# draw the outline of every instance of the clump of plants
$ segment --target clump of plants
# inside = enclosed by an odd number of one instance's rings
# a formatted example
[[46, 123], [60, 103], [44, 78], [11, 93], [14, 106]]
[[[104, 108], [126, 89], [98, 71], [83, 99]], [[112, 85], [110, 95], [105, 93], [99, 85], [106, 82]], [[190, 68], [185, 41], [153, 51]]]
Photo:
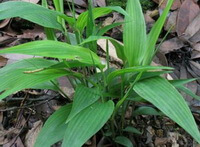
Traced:
[[[131, 111], [131, 117], [126, 120], [124, 116], [129, 107], [134, 108], [136, 102], [150, 102], [161, 111], [184, 129], [200, 144], [200, 134], [192, 114], [187, 104], [184, 99], [178, 91], [181, 90], [191, 95], [190, 91], [183, 85], [196, 79], [174, 80], [168, 81], [160, 75], [174, 71], [173, 68], [160, 66], [151, 66], [152, 60], [157, 50], [156, 43], [172, 4], [174, 0], [169, 0], [164, 11], [153, 27], [148, 35], [146, 31], [146, 27], [141, 6], [139, 0], [128, 0], [127, 4], [126, 11], [117, 6], [113, 6], [97, 8], [92, 8], [92, 1], [89, 0], [89, 10], [83, 13], [76, 19], [75, 15], [74, 2], [70, 8], [75, 17], [65, 16], [63, 8], [63, 1], [54, 0], [54, 5], [56, 10], [49, 10], [46, 0], [42, 0], [42, 6], [29, 3], [16, 1], [0, 3], [0, 20], [13, 17], [20, 17], [35, 23], [44, 27], [47, 36], [47, 40], [35, 41], [1, 50], [0, 54], [9, 53], [16, 53], [46, 57], [51, 58], [37, 58], [27, 59], [8, 65], [0, 70], [1, 77], [0, 78], [0, 100], [20, 90], [36, 88], [41, 89], [51, 89], [63, 93], [56, 79], [63, 76], [69, 77], [71, 82], [75, 89], [73, 100], [64, 95], [68, 102], [47, 119], [39, 135], [34, 147], [48, 147], [61, 140], [63, 147], [80, 147], [96, 133], [100, 130], [102, 135], [108, 138], [113, 145], [120, 144], [126, 146], [134, 146], [128, 137], [128, 133], [138, 133], [138, 129], [133, 127], [132, 121], [137, 114], [148, 114], [148, 112], [158, 112], [153, 107], [140, 107]], [[110, 13], [113, 11], [117, 11], [125, 16], [123, 39], [123, 44], [112, 38], [103, 35], [112, 28], [123, 24], [121, 23], [115, 23], [105, 27], [101, 27], [95, 23], [95, 19]], [[110, 66], [108, 40], [114, 45], [118, 56], [123, 61], [123, 67], [119, 69]], [[102, 64], [97, 53], [97, 39], [107, 39], [106, 65]], [[54, 31], [61, 31], [65, 37], [66, 42], [58, 42]], [[69, 33], [66, 27], [66, 22], [74, 31]]]

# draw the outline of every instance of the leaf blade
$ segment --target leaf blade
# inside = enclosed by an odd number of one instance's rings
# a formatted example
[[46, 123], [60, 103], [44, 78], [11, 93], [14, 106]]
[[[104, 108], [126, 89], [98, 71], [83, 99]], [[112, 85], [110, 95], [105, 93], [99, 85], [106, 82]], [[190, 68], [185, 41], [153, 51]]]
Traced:
[[197, 126], [190, 110], [187, 104], [178, 91], [166, 80], [160, 77], [152, 78], [151, 78], [138, 82], [133, 88], [136, 92], [138, 94], [145, 99], [153, 104], [159, 109], [166, 115], [168, 116], [183, 128], [192, 136], [196, 139], [197, 142], [200, 142], [200, 134], [198, 130]]
[[97, 102], [85, 109], [70, 121], [67, 128], [62, 145], [62, 147], [81, 146], [93, 135], [100, 129], [101, 129], [106, 122], [110, 117], [114, 109], [114, 103], [111, 101], [107, 101], [109, 102], [103, 103]]

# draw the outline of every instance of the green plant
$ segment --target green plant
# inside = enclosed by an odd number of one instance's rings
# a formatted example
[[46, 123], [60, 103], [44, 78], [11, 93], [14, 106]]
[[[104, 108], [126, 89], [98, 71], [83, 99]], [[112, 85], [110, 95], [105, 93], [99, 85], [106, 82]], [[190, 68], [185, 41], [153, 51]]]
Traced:
[[[127, 109], [130, 105], [134, 106], [136, 101], [149, 101], [188, 132], [196, 141], [200, 143], [200, 135], [197, 126], [190, 110], [187, 104], [176, 88], [178, 88], [198, 99], [200, 98], [194, 95], [187, 89], [183, 85], [194, 80], [168, 81], [159, 75], [170, 72], [174, 69], [167, 67], [149, 66], [156, 52], [155, 45], [165, 21], [173, 0], [169, 0], [167, 6], [149, 34], [146, 33], [146, 28], [142, 11], [139, 0], [128, 0], [126, 11], [118, 7], [92, 8], [92, 0], [89, 0], [89, 10], [83, 13], [77, 18], [67, 16], [63, 14], [63, 1], [54, 1], [56, 11], [47, 9], [47, 2], [43, 0], [41, 6], [23, 2], [7, 2], [0, 4], [0, 19], [15, 17], [21, 17], [45, 27], [48, 40], [40, 41], [36, 41], [1, 50], [0, 54], [7, 53], [16, 53], [49, 57], [59, 59], [59, 61], [36, 58], [23, 60], [0, 69], [0, 79], [1, 83], [0, 88], [1, 93], [0, 98], [2, 99], [17, 91], [28, 88], [51, 89], [63, 93], [55, 80], [59, 77], [66, 76], [74, 77], [71, 80], [76, 89], [73, 101], [66, 96], [69, 102], [54, 113], [46, 122], [38, 137], [35, 147], [48, 147], [62, 139], [62, 147], [77, 147], [81, 146], [93, 135], [101, 129], [103, 134], [112, 140], [112, 143], [117, 143], [126, 146], [133, 146], [131, 142], [126, 136], [126, 132], [141, 134], [138, 130], [132, 127], [131, 123], [126, 123], [124, 116]], [[118, 23], [102, 28], [96, 25], [94, 20], [99, 17], [114, 11], [122, 13], [125, 17], [124, 32], [123, 37], [124, 45], [120, 44], [112, 38], [103, 36], [106, 31], [123, 23]], [[105, 70], [97, 54], [97, 45], [96, 41], [102, 38], [109, 40], [115, 46], [118, 57], [123, 61], [123, 65], [122, 69], [117, 69], [109, 67], [109, 50], [107, 44], [107, 69]], [[134, 110], [129, 122], [131, 122], [135, 115], [144, 114], [151, 114], [158, 115], [162, 114], [153, 108], [140, 107], [140, 109]], [[67, 43], [57, 41], [54, 31], [56, 30], [61, 31], [65, 37]], [[70, 34], [66, 29], [65, 24], [67, 22], [74, 31]], [[69, 4], [74, 15], [74, 3]], [[72, 70], [75, 68], [79, 70]]]

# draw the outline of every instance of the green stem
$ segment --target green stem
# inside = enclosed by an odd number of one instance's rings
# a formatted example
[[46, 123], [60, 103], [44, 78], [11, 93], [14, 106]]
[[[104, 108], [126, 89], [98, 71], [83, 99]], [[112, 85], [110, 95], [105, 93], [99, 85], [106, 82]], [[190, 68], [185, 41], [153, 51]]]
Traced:
[[128, 90], [122, 99], [117, 102], [119, 103], [117, 103], [113, 113], [111, 117], [112, 125], [110, 125], [114, 127], [115, 117], [120, 107], [125, 101], [129, 95], [131, 91], [136, 83], [141, 77], [143, 73], [144, 72], [140, 72], [137, 76], [133, 83], [130, 84], [130, 86]]

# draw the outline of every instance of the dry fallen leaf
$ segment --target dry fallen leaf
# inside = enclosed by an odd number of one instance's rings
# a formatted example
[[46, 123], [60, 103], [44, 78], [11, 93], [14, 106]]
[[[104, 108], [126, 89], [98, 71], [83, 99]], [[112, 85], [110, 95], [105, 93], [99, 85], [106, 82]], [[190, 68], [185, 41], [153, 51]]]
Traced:
[[200, 52], [200, 43], [196, 44], [193, 46], [193, 49]]
[[23, 1], [32, 3], [36, 4], [41, 0], [21, 0]]
[[26, 147], [34, 147], [34, 144], [41, 129], [43, 124], [42, 121], [38, 120], [40, 121], [35, 122], [32, 129], [28, 131], [28, 133], [26, 135], [25, 139], [25, 143]]
[[100, 7], [105, 7], [106, 5], [106, 4], [105, 0], [96, 0], [97, 5]]
[[182, 41], [176, 37], [174, 38], [173, 38], [163, 42], [160, 47], [160, 52], [165, 54], [178, 49], [182, 48], [184, 45], [183, 41]]
[[199, 31], [200, 31], [200, 12], [189, 25], [186, 30], [184, 34], [184, 38], [187, 39], [191, 38], [193, 36]]
[[[87, 5], [85, 1], [83, 0], [74, 0], [74, 2], [75, 4], [80, 6], [83, 7], [87, 7]], [[72, 0], [67, 0], [68, 2], [72, 2]]]
[[8, 60], [9, 59], [2, 57], [4, 56], [0, 56], [0, 67], [2, 67], [6, 65]]
[[[171, 30], [171, 34], [172, 33], [176, 32], [176, 23], [177, 19], [178, 11], [173, 11], [175, 12], [171, 12], [168, 19], [167, 20], [167, 21], [164, 27], [166, 31], [168, 31], [171, 29]], [[172, 30], [171, 28], [172, 26], [173, 27]]]
[[[72, 99], [75, 91], [68, 78], [66, 77], [62, 77], [58, 79], [59, 85], [63, 92], [71, 99]], [[61, 95], [63, 95], [62, 92]]]
[[20, 137], [16, 138], [18, 139], [14, 138], [9, 142], [3, 145], [2, 147], [24, 147], [24, 143], [23, 145], [22, 141]]
[[36, 57], [32, 55], [17, 54], [5, 54], [1, 56], [3, 56], [3, 57], [8, 59], [7, 64], [9, 64], [19, 61], [23, 59], [26, 59]]
[[2, 21], [0, 21], [0, 28], [3, 28], [9, 24], [10, 20], [11, 19], [6, 19]]
[[200, 42], [200, 30], [194, 34], [189, 40], [191, 42], [195, 43]]
[[168, 138], [160, 138], [156, 137], [155, 142], [154, 141], [155, 146], [163, 146], [168, 142]]
[[[121, 61], [118, 57], [116, 53], [115, 47], [113, 45], [109, 40], [108, 47], [109, 45], [109, 53], [110, 57], [111, 57], [119, 61]], [[97, 41], [97, 43], [106, 53], [106, 39], [101, 39]]]
[[197, 5], [193, 0], [185, 0], [181, 6], [179, 10], [178, 15], [177, 22], [176, 31], [178, 35], [178, 36], [182, 36], [185, 31], [187, 27], [194, 18], [198, 15], [200, 10], [199, 9], [198, 3]]

